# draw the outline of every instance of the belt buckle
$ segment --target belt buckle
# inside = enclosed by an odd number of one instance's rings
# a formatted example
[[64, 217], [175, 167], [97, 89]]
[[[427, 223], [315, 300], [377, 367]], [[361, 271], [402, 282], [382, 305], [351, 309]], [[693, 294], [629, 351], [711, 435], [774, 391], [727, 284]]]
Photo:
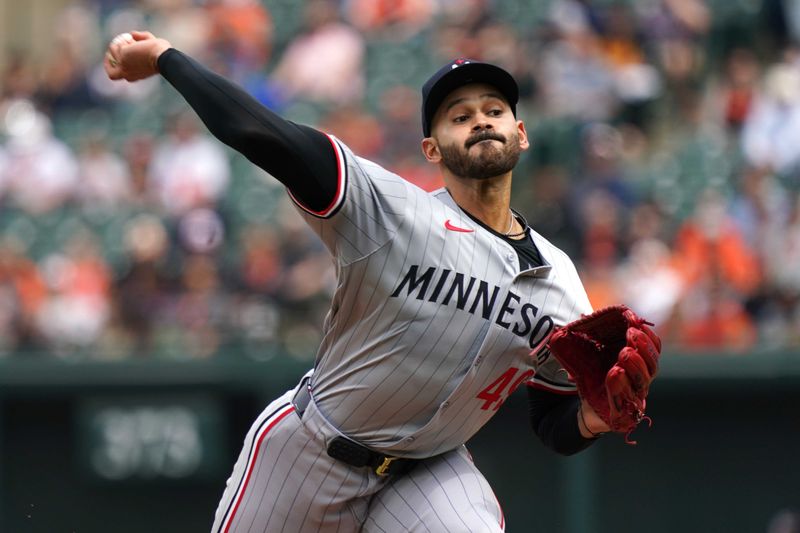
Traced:
[[382, 464], [375, 469], [376, 474], [380, 476], [384, 476], [388, 475], [388, 471], [390, 467], [391, 463], [397, 459], [396, 457], [384, 457]]

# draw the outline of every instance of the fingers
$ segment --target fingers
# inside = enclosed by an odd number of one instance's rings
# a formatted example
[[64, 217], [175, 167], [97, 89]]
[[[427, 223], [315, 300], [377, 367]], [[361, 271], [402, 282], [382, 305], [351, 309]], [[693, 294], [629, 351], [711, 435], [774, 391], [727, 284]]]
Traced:
[[137, 41], [141, 41], [149, 39], [154, 39], [156, 38], [151, 32], [147, 31], [133, 31], [129, 33], [131, 34], [133, 40]]
[[122, 46], [135, 41], [130, 33], [121, 33], [114, 37], [109, 44], [103, 60], [104, 69], [111, 80], [118, 80], [123, 78], [123, 71], [120, 59]]
[[116, 36], [111, 40], [111, 44], [115, 44], [120, 45], [127, 43], [134, 42], [134, 39], [131, 33], [125, 32]]
[[661, 339], [651, 328], [644, 324], [638, 326], [650, 339], [653, 343], [659, 355], [661, 351]]
[[110, 43], [108, 48], [114, 61], [119, 61], [121, 57], [121, 51], [124, 46], [131, 43], [135, 42], [131, 34], [126, 32], [119, 34], [112, 39]]
[[647, 396], [649, 389], [649, 385], [652, 380], [652, 376], [647, 366], [636, 350], [630, 347], [624, 347], [620, 353], [617, 364], [625, 370], [625, 375], [629, 380], [634, 391], [638, 397], [642, 399]]
[[110, 42], [103, 60], [104, 68], [110, 79], [115, 80], [123, 79], [131, 82], [150, 77], [158, 73], [157, 59], [163, 52], [171, 47], [170, 43], [163, 39], [156, 38], [152, 33], [145, 31], [134, 31], [130, 33], [122, 33], [114, 37]]
[[658, 361], [660, 353], [660, 342], [656, 345], [648, 333], [635, 327], [629, 327], [626, 333], [627, 346], [632, 347], [639, 355], [643, 360], [647, 366], [648, 371], [651, 378], [656, 375], [658, 368]]
[[606, 377], [605, 383], [611, 411], [612, 417], [621, 413], [627, 401], [633, 397], [632, 388], [631, 383], [626, 374], [625, 370], [620, 367], [616, 366], [610, 369]]
[[122, 78], [122, 70], [118, 61], [109, 50], [105, 54], [103, 59], [103, 63], [104, 69], [109, 78], [113, 80], [118, 80]]
[[651, 340], [659, 354], [661, 351], [661, 341], [658, 335], [648, 326], [652, 326], [653, 324], [636, 315], [632, 310], [628, 309], [623, 314], [630, 325], [643, 331]]
[[624, 369], [619, 366], [614, 366], [609, 371], [606, 377], [605, 383], [607, 395], [609, 400], [611, 427], [615, 431], [627, 431], [635, 427], [643, 413], [643, 402], [633, 391], [632, 385]]

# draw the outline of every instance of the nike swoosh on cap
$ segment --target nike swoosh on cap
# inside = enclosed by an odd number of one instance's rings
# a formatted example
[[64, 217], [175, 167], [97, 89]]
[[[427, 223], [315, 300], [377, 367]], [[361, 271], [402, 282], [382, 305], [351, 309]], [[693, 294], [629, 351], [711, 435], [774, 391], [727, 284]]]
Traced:
[[460, 232], [464, 232], [466, 233], [475, 231], [472, 229], [464, 228], [453, 225], [448, 218], [445, 222], [445, 228], [451, 231]]

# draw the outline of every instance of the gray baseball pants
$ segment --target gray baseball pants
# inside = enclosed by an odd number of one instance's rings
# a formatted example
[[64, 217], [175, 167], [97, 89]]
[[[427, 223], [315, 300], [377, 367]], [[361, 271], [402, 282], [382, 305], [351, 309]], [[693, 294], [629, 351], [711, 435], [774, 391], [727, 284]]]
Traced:
[[354, 467], [327, 456], [327, 443], [338, 434], [319, 412], [312, 400], [300, 419], [292, 404], [297, 388], [288, 391], [268, 405], [250, 429], [216, 512], [212, 533], [286, 533], [419, 532], [464, 532], [497, 533], [505, 530], [502, 510], [487, 481], [474, 464], [464, 446], [432, 458], [422, 460], [407, 474], [381, 477], [368, 467]]

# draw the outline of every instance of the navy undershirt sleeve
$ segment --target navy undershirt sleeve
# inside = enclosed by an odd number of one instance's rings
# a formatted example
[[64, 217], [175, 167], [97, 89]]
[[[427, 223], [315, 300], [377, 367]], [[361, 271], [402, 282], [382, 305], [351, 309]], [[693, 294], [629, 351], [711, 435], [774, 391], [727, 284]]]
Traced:
[[161, 74], [185, 99], [216, 138], [242, 154], [284, 184], [300, 202], [313, 211], [323, 211], [332, 203], [337, 193], [338, 167], [333, 145], [328, 136], [310, 127], [287, 121], [261, 104], [240, 87], [207, 69], [196, 61], [175, 49], [169, 49], [158, 57], [158, 67]]
[[577, 414], [580, 407], [580, 401], [577, 395], [563, 395], [557, 394], [533, 387], [526, 387], [528, 391], [530, 420], [533, 430], [545, 445], [557, 453], [564, 455], [571, 455], [588, 448], [596, 439], [587, 439], [582, 436], [578, 427]]

